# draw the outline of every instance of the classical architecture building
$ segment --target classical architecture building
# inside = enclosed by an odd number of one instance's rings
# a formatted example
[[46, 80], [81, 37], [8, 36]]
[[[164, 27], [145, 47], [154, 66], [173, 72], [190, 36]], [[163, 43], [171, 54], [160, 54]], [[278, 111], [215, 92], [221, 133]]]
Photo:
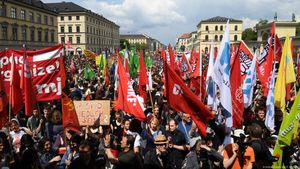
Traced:
[[227, 18], [218, 16], [209, 19], [200, 21], [200, 22], [197, 26], [197, 30], [200, 48], [202, 51], [209, 52], [210, 44], [211, 46], [211, 41], [214, 41], [215, 47], [217, 49], [219, 49], [220, 43], [223, 37], [227, 21], [229, 20], [230, 32], [230, 42], [233, 43], [241, 40], [242, 36], [242, 24], [243, 24], [242, 20], [233, 19], [231, 18]]
[[52, 46], [58, 43], [57, 38], [57, 13], [52, 10], [47, 5], [42, 2], [38, 0], [0, 0], [0, 50], [5, 48], [22, 49], [22, 44], [26, 44], [28, 49], [38, 49], [46, 47]]
[[176, 51], [180, 51], [182, 49], [180, 49], [183, 45], [185, 50], [186, 49], [188, 44], [188, 40], [189, 40], [191, 36], [190, 37], [190, 33], [186, 33], [182, 34], [178, 39], [177, 37], [176, 44]]
[[90, 50], [96, 53], [99, 53], [107, 49], [111, 50], [119, 48], [119, 29], [120, 27], [115, 23], [98, 14], [93, 12], [78, 5], [72, 2], [61, 2], [59, 3], [47, 3], [48, 6], [58, 13], [57, 19], [58, 25], [58, 39], [60, 43], [66, 43], [68, 47], [69, 52], [73, 53], [81, 53], [84, 49]]
[[164, 45], [157, 40], [152, 38], [149, 36], [145, 34], [122, 34], [124, 35], [120, 35], [120, 39], [124, 39], [128, 40], [128, 42], [132, 45], [138, 44], [141, 45], [145, 45], [147, 50], [152, 51], [159, 49], [161, 49], [165, 47]]

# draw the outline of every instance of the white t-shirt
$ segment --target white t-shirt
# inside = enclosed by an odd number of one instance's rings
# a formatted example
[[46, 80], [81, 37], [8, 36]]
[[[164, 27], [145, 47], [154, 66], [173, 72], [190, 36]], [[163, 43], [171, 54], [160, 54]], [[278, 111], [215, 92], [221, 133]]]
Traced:
[[20, 131], [16, 133], [17, 132], [11, 131], [10, 133], [10, 137], [11, 135], [13, 147], [15, 152], [18, 153], [20, 150], [21, 143], [21, 139], [24, 134], [27, 134], [22, 130], [20, 130]]

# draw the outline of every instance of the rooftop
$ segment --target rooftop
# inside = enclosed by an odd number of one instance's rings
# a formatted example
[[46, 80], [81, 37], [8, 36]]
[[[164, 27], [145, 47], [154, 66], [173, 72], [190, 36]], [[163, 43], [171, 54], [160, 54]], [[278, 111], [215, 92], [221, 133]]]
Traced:
[[51, 12], [55, 13], [54, 12], [51, 7], [50, 7], [45, 3], [41, 2], [43, 1], [37, 0], [12, 0], [9, 2], [17, 3], [21, 3], [26, 4], [31, 6], [36, 7], [40, 9], [44, 9], [50, 12]]
[[242, 22], [244, 21], [235, 19], [231, 18], [228, 18], [219, 16], [215, 16], [217, 17], [213, 17], [205, 20], [200, 21], [198, 25], [197, 24], [197, 28], [201, 23], [207, 23], [214, 22], [221, 23], [219, 22], [223, 23], [225, 22], [226, 23], [229, 19], [229, 22]]
[[178, 38], [182, 39], [186, 39], [190, 37], [190, 33], [185, 33], [183, 34]]

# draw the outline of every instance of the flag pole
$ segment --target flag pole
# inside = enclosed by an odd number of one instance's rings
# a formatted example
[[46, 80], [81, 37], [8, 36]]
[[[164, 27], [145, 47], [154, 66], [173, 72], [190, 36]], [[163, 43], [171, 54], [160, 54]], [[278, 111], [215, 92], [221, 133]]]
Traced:
[[[13, 97], [12, 96], [12, 81], [13, 79], [12, 80], [13, 76], [12, 78], [13, 74], [12, 70], [13, 72], [14, 62], [14, 56], [12, 53], [11, 58], [12, 56], [11, 69], [10, 75], [11, 73], [10, 82], [10, 94], [9, 103], [10, 101], [9, 108], [9, 122], [11, 120], [12, 108], [13, 105], [12, 104]], [[8, 51], [7, 47], [6, 49], [6, 53]]]
[[202, 58], [201, 47], [199, 47], [199, 51], [200, 57], [199, 56], [200, 60], [200, 78], [199, 76], [200, 80], [200, 101], [202, 101], [202, 77], [203, 79], [202, 74]]

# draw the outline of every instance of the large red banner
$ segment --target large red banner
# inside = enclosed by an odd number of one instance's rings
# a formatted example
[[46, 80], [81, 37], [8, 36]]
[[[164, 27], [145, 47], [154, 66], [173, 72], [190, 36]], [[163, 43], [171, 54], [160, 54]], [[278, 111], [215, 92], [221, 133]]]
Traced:
[[[57, 46], [46, 48], [41, 50], [33, 51], [28, 51], [26, 52], [28, 59], [29, 64], [32, 77], [33, 84], [36, 90], [36, 101], [48, 101], [58, 99], [60, 99], [62, 94], [62, 90], [65, 84], [65, 76], [63, 60], [63, 45], [57, 45]], [[14, 50], [8, 49], [0, 52], [0, 68], [1, 76], [4, 80], [5, 90], [8, 96], [10, 93], [10, 84], [12, 72], [11, 73], [12, 59], [14, 59], [16, 70], [19, 71], [18, 75], [21, 75], [22, 65], [23, 67], [24, 50]], [[19, 84], [19, 82], [13, 82]]]

